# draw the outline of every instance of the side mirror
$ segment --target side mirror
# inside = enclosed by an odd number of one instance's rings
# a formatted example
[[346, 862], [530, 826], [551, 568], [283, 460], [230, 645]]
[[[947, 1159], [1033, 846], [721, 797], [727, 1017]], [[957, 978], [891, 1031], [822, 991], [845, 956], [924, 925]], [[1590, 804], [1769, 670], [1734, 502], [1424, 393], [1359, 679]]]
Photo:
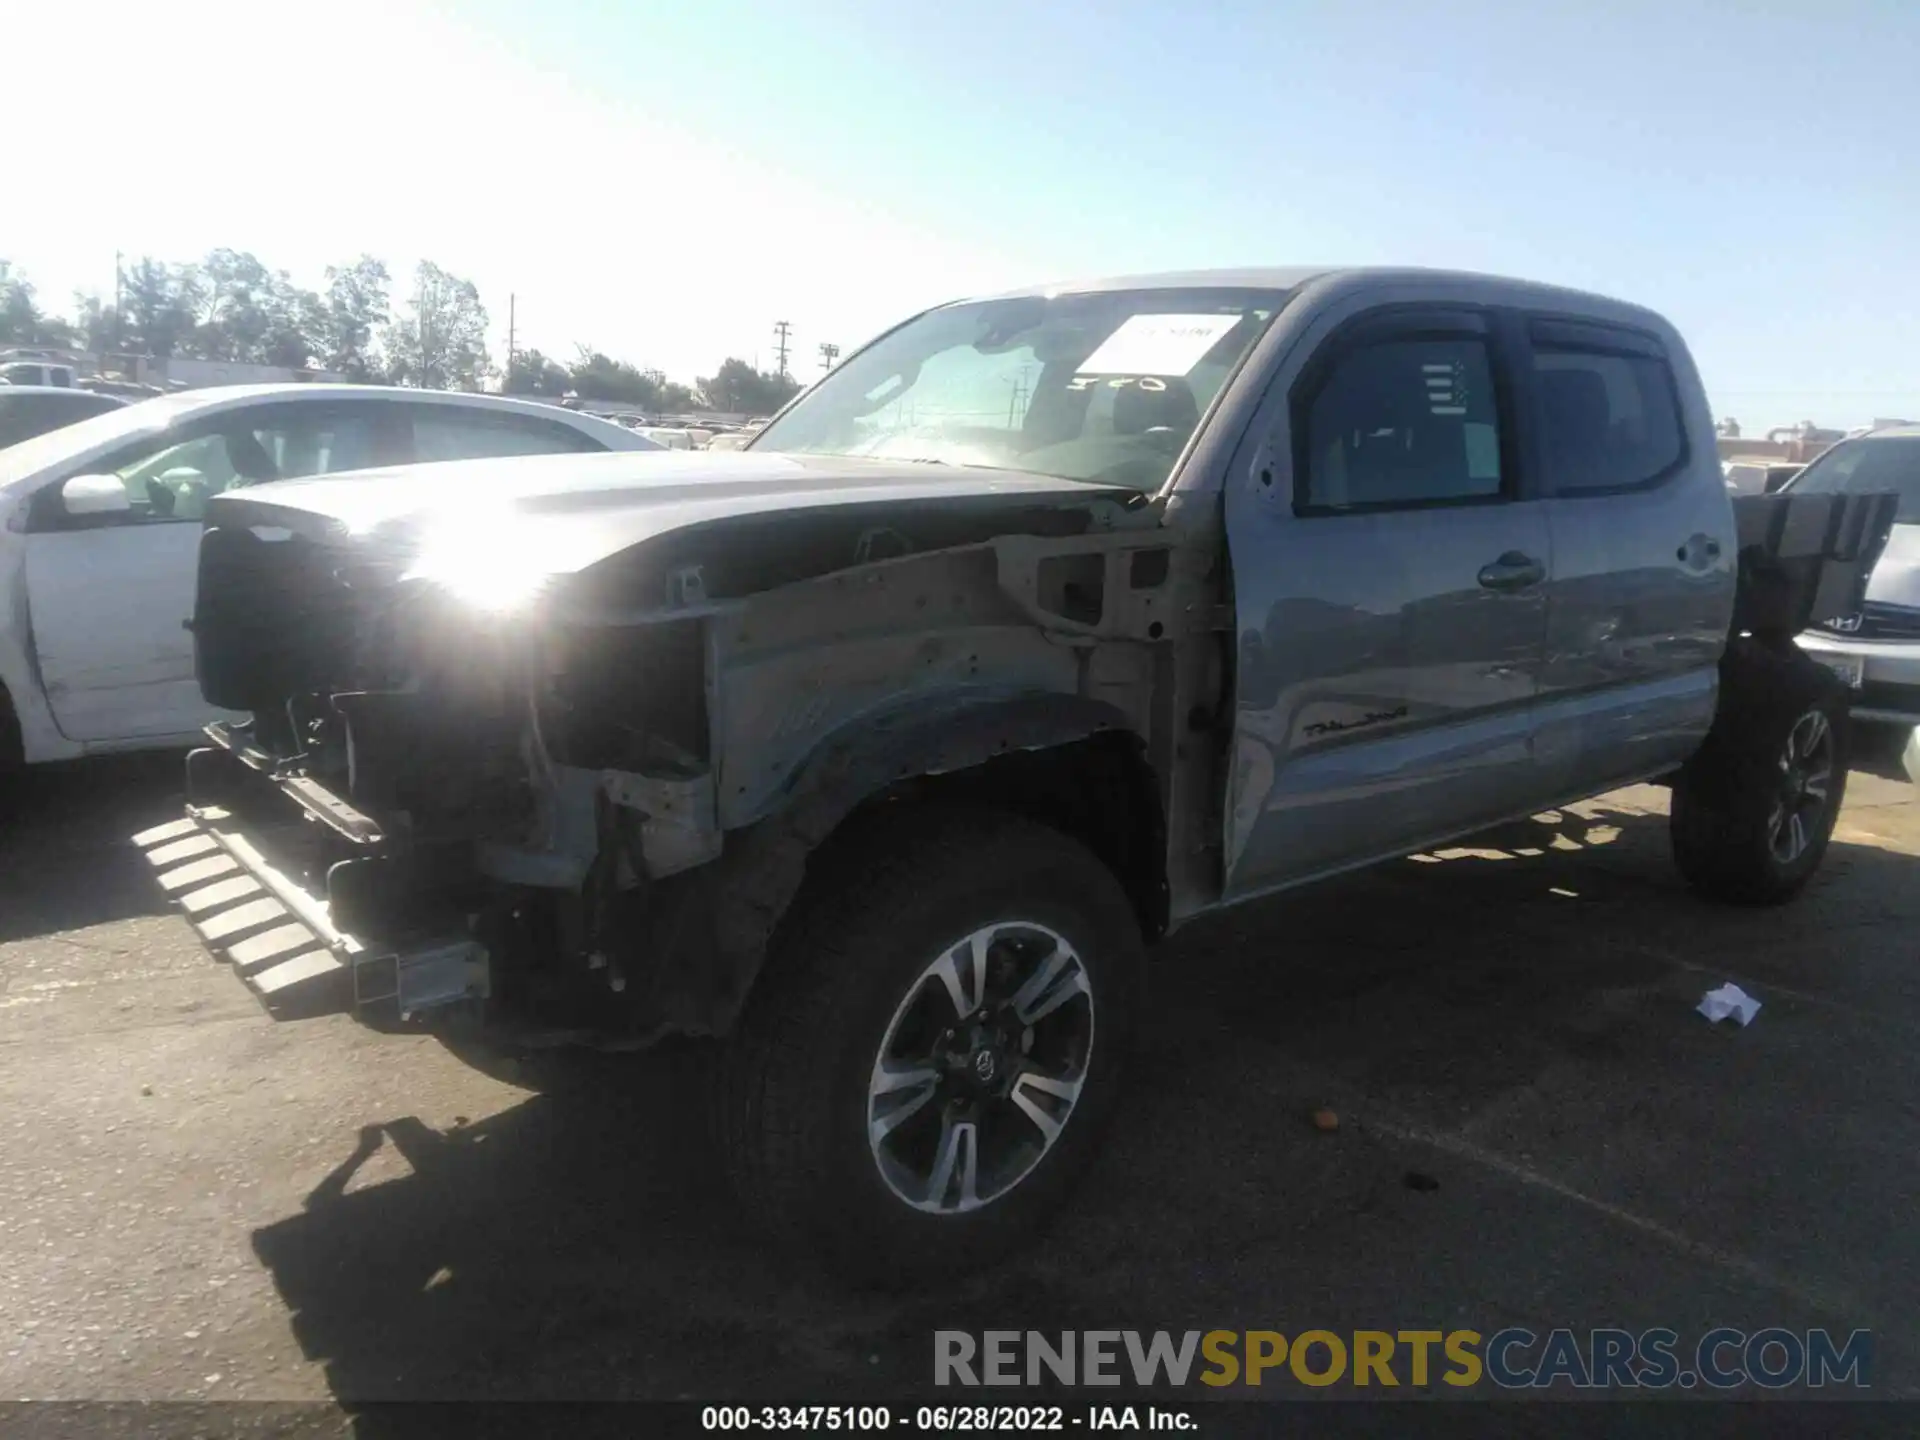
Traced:
[[61, 486], [62, 507], [69, 516], [97, 515], [129, 512], [132, 507], [125, 487], [119, 479], [110, 474], [84, 474], [69, 478]]

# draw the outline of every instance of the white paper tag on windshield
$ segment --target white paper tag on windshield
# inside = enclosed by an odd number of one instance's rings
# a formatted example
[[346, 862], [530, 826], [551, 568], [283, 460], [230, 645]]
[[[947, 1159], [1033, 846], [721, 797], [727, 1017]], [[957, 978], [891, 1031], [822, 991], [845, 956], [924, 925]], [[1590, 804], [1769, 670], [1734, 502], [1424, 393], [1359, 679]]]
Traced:
[[1237, 315], [1142, 314], [1129, 317], [1077, 369], [1080, 374], [1185, 376], [1241, 318]]

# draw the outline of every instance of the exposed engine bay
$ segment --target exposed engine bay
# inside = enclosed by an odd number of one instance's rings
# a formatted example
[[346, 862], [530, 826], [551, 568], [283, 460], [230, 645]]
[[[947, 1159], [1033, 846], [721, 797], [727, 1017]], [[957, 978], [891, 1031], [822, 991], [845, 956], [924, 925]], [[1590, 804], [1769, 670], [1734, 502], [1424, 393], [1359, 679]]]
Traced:
[[[217, 746], [193, 757], [189, 799], [212, 828], [238, 814], [279, 873], [319, 902], [363, 1018], [396, 1020], [483, 1001], [491, 1023], [634, 1045], [668, 1032], [719, 1033], [732, 1021], [811, 853], [851, 809], [900, 784], [990, 764], [1010, 781], [1023, 751], [1085, 742], [1092, 776], [1112, 765], [1113, 781], [1051, 803], [1135, 807], [1113, 833], [1164, 839], [1169, 794], [1140, 793], [1144, 751], [1157, 748], [1171, 783], [1214, 758], [1206, 745], [1177, 761], [1174, 717], [1216, 708], [1225, 663], [1214, 624], [1222, 578], [1173, 547], [1140, 496], [1063, 483], [1044, 496], [977, 494], [755, 513], [658, 533], [625, 547], [610, 533], [591, 562], [527, 585], [514, 574], [523, 528], [504, 518], [495, 588], [433, 572], [431, 534], [419, 524], [366, 528], [231, 496], [214, 502], [203, 542], [195, 640], [200, 683], [209, 702], [252, 718], [212, 729]], [[1166, 849], [1118, 860], [1145, 873], [1169, 873]]]

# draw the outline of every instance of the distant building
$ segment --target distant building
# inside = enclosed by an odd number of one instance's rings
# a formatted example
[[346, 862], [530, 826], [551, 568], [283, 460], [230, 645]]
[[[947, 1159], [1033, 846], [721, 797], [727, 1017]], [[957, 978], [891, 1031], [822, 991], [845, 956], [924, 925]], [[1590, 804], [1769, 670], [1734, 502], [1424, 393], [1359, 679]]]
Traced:
[[107, 356], [105, 365], [137, 383], [172, 389], [183, 389], [237, 384], [282, 383], [297, 381], [326, 382], [343, 380], [344, 376], [331, 372], [301, 367], [287, 367], [238, 362], [201, 360], [181, 357]]
[[1769, 430], [1763, 438], [1746, 438], [1721, 432], [1715, 444], [1722, 461], [1742, 457], [1767, 457], [1800, 464], [1808, 463], [1833, 445], [1846, 437], [1846, 432], [1818, 427], [1810, 421], [1803, 421], [1796, 425]]

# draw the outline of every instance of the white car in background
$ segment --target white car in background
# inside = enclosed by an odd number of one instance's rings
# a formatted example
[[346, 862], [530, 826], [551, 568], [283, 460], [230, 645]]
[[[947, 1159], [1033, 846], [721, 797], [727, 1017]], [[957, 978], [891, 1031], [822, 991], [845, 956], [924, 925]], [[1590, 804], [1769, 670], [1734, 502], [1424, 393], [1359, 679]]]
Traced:
[[1892, 532], [1871, 573], [1860, 612], [1836, 617], [1798, 637], [1801, 648], [1839, 674], [1853, 690], [1853, 722], [1904, 731], [1903, 762], [1910, 779], [1920, 784], [1920, 426], [1902, 425], [1853, 436], [1826, 451], [1783, 487], [1786, 493], [1797, 495], [1897, 492], [1900, 498]]
[[674, 427], [646, 426], [635, 431], [667, 449], [690, 450], [695, 448], [691, 432], [687, 429]]
[[0, 363], [0, 381], [13, 385], [55, 388], [71, 388], [75, 385], [76, 373], [71, 365], [44, 359], [21, 359], [11, 358]]
[[0, 449], [0, 766], [191, 743], [212, 715], [199, 694], [187, 622], [193, 607], [202, 512], [211, 496], [237, 486], [377, 467], [502, 456], [660, 449], [657, 442], [591, 415], [513, 398], [380, 387], [290, 383], [203, 389], [147, 400]]

